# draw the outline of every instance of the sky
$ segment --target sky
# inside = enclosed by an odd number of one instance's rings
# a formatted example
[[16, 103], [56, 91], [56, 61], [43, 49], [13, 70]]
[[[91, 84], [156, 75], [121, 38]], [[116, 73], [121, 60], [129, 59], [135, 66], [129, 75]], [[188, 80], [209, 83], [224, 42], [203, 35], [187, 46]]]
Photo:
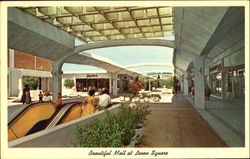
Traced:
[[[85, 51], [87, 53], [93, 54], [95, 55], [102, 56], [109, 59], [122, 66], [133, 65], [131, 64], [153, 63], [158, 63], [172, 65], [173, 51], [173, 49], [171, 48], [155, 46], [124, 46], [120, 47], [112, 47], [108, 48], [96, 49]], [[95, 67], [83, 65], [68, 64], [64, 64], [62, 70], [65, 71], [82, 71], [99, 70], [103, 70], [103, 69]], [[140, 72], [146, 72], [155, 71], [157, 70], [169, 72], [173, 72], [173, 69], [168, 67], [158, 66], [143, 66], [145, 67], [141, 67], [133, 68], [133, 69]], [[84, 44], [84, 43], [78, 40], [76, 40], [76, 46], [79, 45]]]

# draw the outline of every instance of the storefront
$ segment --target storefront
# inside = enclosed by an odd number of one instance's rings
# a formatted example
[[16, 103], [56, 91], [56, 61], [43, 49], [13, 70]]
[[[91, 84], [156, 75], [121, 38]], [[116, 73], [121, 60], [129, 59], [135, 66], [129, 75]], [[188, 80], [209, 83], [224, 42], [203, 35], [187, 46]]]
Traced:
[[228, 100], [240, 99], [244, 99], [245, 93], [245, 72], [244, 65], [230, 66], [223, 66], [221, 63], [217, 65], [210, 68], [210, 85], [212, 93], [212, 95]]
[[97, 73], [95, 74], [76, 74], [75, 76], [76, 90], [78, 92], [86, 92], [92, 89], [98, 90], [100, 88], [105, 88], [109, 89], [110, 75], [108, 74]]

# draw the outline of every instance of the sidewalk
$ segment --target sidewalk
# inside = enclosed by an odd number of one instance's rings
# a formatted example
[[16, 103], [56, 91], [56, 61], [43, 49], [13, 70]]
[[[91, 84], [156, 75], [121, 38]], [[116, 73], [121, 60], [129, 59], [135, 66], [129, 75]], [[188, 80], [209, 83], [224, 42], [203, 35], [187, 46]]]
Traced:
[[144, 130], [144, 133], [141, 144], [137, 145], [137, 147], [227, 147], [227, 145], [198, 113], [189, 102], [185, 99], [183, 95], [173, 96], [173, 103], [159, 104], [155, 104], [150, 106], [151, 111], [152, 109], [152, 114], [149, 115], [147, 121], [148, 123]]
[[[212, 97], [209, 101], [205, 101], [205, 110], [197, 110], [200, 114], [209, 124], [228, 145], [234, 147], [241, 147], [245, 145], [244, 143], [245, 137], [245, 110], [244, 103], [237, 101], [225, 101], [215, 98]], [[186, 99], [193, 105], [194, 101], [193, 97], [190, 96], [186, 96]]]

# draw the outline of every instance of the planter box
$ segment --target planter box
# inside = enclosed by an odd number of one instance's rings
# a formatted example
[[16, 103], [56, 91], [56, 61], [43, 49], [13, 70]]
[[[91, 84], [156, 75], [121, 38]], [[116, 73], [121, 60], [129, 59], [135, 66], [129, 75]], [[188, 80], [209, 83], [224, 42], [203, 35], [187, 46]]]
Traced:
[[132, 98], [131, 101], [134, 102], [136, 101], [135, 98]]
[[140, 99], [140, 102], [144, 102], [144, 99]]
[[134, 140], [131, 140], [129, 145], [125, 146], [128, 147], [135, 147], [135, 145], [137, 141], [133, 139]]
[[150, 98], [149, 101], [150, 102], [154, 102], [154, 98]]
[[140, 129], [135, 129], [135, 136], [133, 137], [136, 142], [134, 143], [137, 144], [141, 143], [141, 139], [143, 135], [143, 132], [144, 128], [138, 128]]
[[135, 97], [135, 102], [139, 102], [140, 100], [140, 98], [139, 97]]
[[124, 96], [121, 96], [119, 97], [120, 101], [124, 101], [125, 100]]
[[125, 101], [130, 101], [130, 97], [125, 97]]

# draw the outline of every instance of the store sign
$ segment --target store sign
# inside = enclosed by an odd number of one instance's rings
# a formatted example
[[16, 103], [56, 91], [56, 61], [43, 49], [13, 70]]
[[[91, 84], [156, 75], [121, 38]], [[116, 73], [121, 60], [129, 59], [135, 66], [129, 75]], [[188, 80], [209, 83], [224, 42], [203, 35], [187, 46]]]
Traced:
[[214, 70], [221, 71], [234, 71], [237, 69], [234, 67], [220, 67], [216, 66], [218, 67], [214, 67], [209, 70], [212, 71], [216, 71]]
[[87, 73], [86, 78], [97, 78], [99, 76], [96, 74], [88, 74]]

